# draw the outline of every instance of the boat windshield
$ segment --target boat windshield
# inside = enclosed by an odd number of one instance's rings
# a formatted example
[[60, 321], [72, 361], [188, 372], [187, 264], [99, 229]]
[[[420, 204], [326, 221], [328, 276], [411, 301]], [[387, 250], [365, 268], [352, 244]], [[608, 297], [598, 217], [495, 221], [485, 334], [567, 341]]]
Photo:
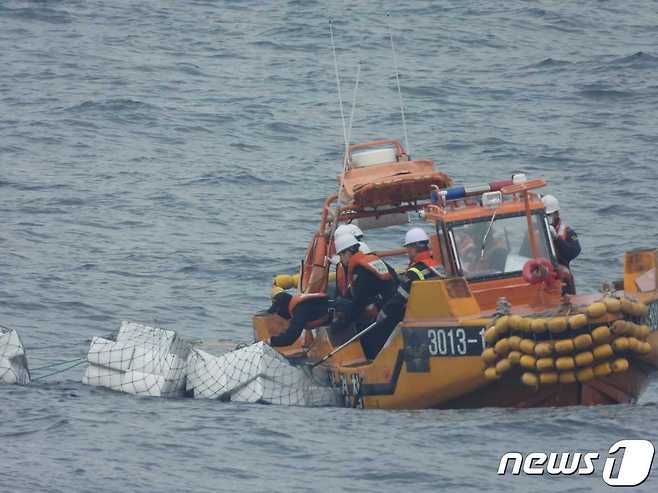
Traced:
[[[455, 251], [458, 265], [463, 275], [468, 279], [494, 277], [504, 274], [517, 274], [522, 270], [524, 265], [532, 256], [526, 216], [522, 215], [498, 217], [494, 216], [473, 222], [451, 225], [449, 235]], [[549, 259], [553, 257], [545, 222], [542, 215], [533, 214], [532, 221], [537, 241], [538, 255]]]

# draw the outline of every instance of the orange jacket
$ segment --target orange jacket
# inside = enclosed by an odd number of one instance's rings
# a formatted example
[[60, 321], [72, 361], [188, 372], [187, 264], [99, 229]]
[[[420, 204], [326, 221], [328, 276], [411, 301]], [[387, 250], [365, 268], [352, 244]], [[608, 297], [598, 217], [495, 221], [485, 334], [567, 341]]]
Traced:
[[354, 271], [357, 267], [361, 267], [369, 271], [381, 280], [388, 281], [392, 279], [392, 277], [387, 265], [376, 255], [372, 253], [366, 254], [358, 250], [350, 259], [348, 265], [348, 273], [347, 277], [349, 285], [353, 279]]

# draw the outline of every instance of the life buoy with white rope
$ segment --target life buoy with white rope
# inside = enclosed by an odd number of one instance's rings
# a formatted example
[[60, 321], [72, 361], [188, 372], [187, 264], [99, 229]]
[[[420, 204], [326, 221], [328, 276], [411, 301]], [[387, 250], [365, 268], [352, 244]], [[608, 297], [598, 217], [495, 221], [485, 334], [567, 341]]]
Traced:
[[538, 258], [528, 260], [525, 264], [522, 271], [523, 277], [525, 281], [532, 285], [538, 284], [544, 282], [548, 282], [554, 279], [555, 270], [552, 264], [548, 259], [540, 257]]

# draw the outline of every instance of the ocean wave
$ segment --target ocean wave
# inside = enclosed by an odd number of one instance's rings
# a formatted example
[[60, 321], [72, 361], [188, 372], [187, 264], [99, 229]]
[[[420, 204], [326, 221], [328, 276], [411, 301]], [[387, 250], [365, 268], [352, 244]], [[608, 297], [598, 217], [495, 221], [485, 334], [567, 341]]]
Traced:
[[640, 51], [631, 55], [614, 59], [607, 63], [607, 67], [612, 68], [639, 69], [655, 69], [658, 65], [658, 57], [645, 52]]
[[114, 113], [138, 111], [150, 111], [160, 109], [155, 105], [128, 98], [113, 98], [104, 100], [89, 100], [63, 109], [67, 112], [78, 113], [109, 112]]
[[638, 95], [634, 91], [621, 89], [612, 87], [606, 83], [593, 83], [584, 85], [576, 92], [580, 95], [587, 98], [595, 100], [614, 100], [632, 98]]
[[36, 5], [29, 7], [22, 7], [16, 8], [8, 7], [4, 5], [0, 5], [0, 16], [6, 16], [26, 22], [33, 22], [33, 21], [59, 25], [72, 23], [75, 19], [71, 13], [63, 10], [56, 9], [43, 5], [38, 5], [38, 2], [34, 2]]

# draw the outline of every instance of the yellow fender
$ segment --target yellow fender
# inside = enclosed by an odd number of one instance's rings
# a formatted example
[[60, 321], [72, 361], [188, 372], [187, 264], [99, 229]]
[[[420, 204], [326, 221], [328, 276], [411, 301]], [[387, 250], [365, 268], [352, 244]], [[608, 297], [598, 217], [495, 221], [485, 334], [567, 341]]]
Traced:
[[550, 356], [553, 352], [553, 344], [549, 342], [540, 342], [535, 345], [534, 351], [536, 355], [541, 358]]
[[590, 348], [593, 344], [593, 337], [589, 334], [582, 334], [573, 339], [575, 349], [582, 351]]
[[537, 361], [535, 357], [528, 354], [526, 354], [522, 356], [521, 355], [520, 362], [521, 367], [534, 370], [536, 367], [536, 361]]
[[550, 372], [543, 372], [539, 374], [539, 378], [540, 384], [545, 385], [549, 385], [558, 383], [559, 378], [559, 374], [556, 372], [552, 372], [548, 371]]
[[628, 360], [625, 358], [619, 358], [615, 360], [611, 363], [612, 372], [616, 373], [623, 372], [627, 370], [628, 370], [629, 366], [630, 366]]
[[587, 367], [580, 370], [576, 372], [576, 377], [579, 382], [584, 383], [593, 380], [595, 377], [593, 369], [591, 367]]
[[539, 379], [536, 374], [530, 372], [526, 372], [522, 374], [521, 379], [522, 383], [528, 386], [533, 387], [537, 387], [539, 383]]
[[606, 297], [603, 301], [603, 302], [606, 306], [607, 312], [613, 314], [619, 313], [621, 310], [621, 302], [619, 299], [611, 297]]
[[553, 333], [560, 333], [566, 331], [568, 327], [568, 317], [556, 317], [549, 320], [547, 324], [549, 331]]
[[555, 362], [553, 358], [549, 357], [543, 357], [545, 358], [540, 358], [536, 360], [536, 368], [541, 372], [554, 369], [555, 367]]
[[509, 353], [510, 349], [510, 344], [508, 338], [504, 338], [496, 342], [494, 349], [497, 354], [501, 356], [505, 356]]
[[[562, 356], [556, 359], [556, 368], [560, 371], [566, 371], [573, 370], [576, 366], [574, 358], [570, 356]], [[574, 376], [575, 379], [575, 373]]]
[[609, 344], [603, 344], [594, 348], [593, 353], [594, 359], [600, 361], [608, 359], [613, 356], [614, 352], [612, 346]]
[[592, 331], [591, 335], [593, 340], [596, 344], [604, 344], [609, 342], [612, 338], [612, 332], [608, 326], [603, 325], [598, 327]]
[[587, 317], [590, 319], [597, 319], [603, 317], [607, 312], [607, 308], [604, 302], [595, 302], [588, 306], [586, 310]]
[[[555, 350], [557, 354], [564, 355], [573, 353], [575, 349], [574, 339], [565, 339], [563, 340], [557, 340], [555, 343]], [[585, 349], [587, 348], [582, 348]]]
[[559, 374], [559, 382], [565, 384], [575, 383], [577, 379], [576, 378], [576, 372], [574, 371], [564, 371]]
[[578, 367], [587, 367], [592, 365], [594, 361], [594, 354], [590, 351], [585, 351], [575, 355], [575, 362]]

